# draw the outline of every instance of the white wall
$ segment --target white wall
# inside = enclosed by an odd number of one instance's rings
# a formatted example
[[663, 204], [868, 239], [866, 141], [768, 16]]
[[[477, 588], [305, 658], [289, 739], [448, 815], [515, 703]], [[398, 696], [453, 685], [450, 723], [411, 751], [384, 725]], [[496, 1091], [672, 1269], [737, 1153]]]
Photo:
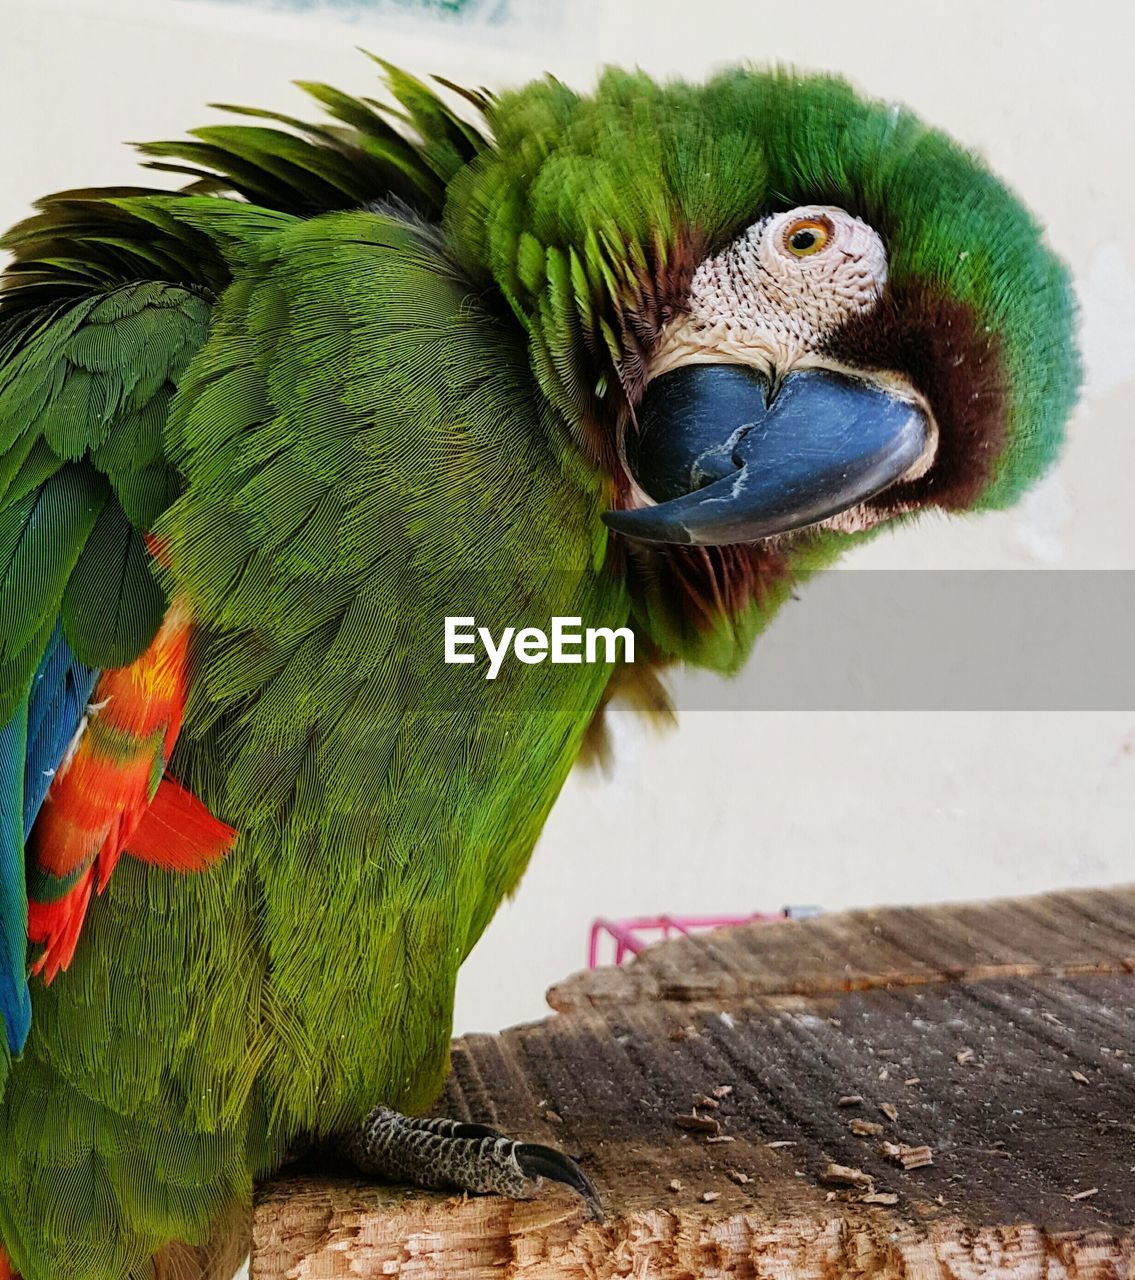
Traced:
[[[1135, 96], [1129, 62], [1135, 42], [1135, 8], [1123, 0], [1080, 5], [1033, 0], [814, 1], [800, 5], [762, 0], [625, 0], [576, 4], [564, 29], [548, 18], [494, 48], [482, 38], [370, 19], [352, 23], [185, 0], [0, 0], [0, 225], [21, 217], [34, 196], [63, 187], [130, 181], [137, 170], [120, 139], [168, 137], [209, 119], [204, 101], [234, 101], [291, 110], [300, 103], [292, 78], [323, 79], [357, 92], [372, 84], [371, 66], [353, 50], [360, 43], [412, 69], [499, 87], [547, 70], [586, 87], [600, 62], [636, 63], [652, 72], [697, 75], [728, 60], [782, 61], [841, 71], [873, 94], [901, 99], [982, 152], [1031, 204], [1074, 269], [1082, 301], [1089, 385], [1060, 468], [1020, 510], [967, 522], [934, 521], [881, 539], [856, 554], [859, 567], [1135, 568], [1131, 515], [1135, 441], [1135, 181], [1129, 155]], [[1135, 871], [1135, 713], [848, 713], [688, 714], [678, 732], [656, 739], [622, 722], [615, 778], [573, 776], [558, 803], [519, 895], [500, 914], [462, 973], [457, 1028], [489, 1029], [541, 1014], [544, 987], [582, 963], [587, 924], [596, 914], [774, 908], [786, 902], [843, 905], [987, 895], [1131, 879]]]

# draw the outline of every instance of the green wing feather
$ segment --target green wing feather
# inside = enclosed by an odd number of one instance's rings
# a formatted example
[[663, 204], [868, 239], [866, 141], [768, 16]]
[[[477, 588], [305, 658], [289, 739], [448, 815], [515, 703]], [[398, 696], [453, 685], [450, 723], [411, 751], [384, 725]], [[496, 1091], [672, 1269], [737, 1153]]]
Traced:
[[67, 639], [76, 657], [93, 667], [124, 665], [138, 655], [154, 635], [164, 609], [164, 596], [151, 571], [142, 536], [177, 492], [176, 478], [163, 457], [162, 430], [172, 395], [190, 356], [201, 346], [207, 331], [209, 307], [204, 297], [181, 286], [145, 282], [120, 285], [50, 309], [36, 323], [26, 317], [21, 342], [0, 366], [0, 470], [11, 473], [0, 498], [0, 565], [6, 605], [0, 628], [0, 722], [6, 720], [26, 688], [60, 613]]
[[[167, 604], [143, 537], [178, 491], [177, 477], [166, 461], [162, 433], [176, 384], [207, 333], [209, 305], [201, 291], [161, 282], [104, 280], [83, 286], [69, 266], [62, 284], [46, 279], [46, 258], [35, 276], [0, 294], [0, 614], [0, 727], [8, 742], [0, 775], [0, 810], [10, 817], [0, 833], [0, 913], [5, 920], [4, 970], [25, 994], [22, 955], [27, 926], [24, 873], [25, 797], [28, 790], [26, 724], [33, 679], [59, 624], [73, 656], [92, 670], [127, 664], [139, 655], [156, 633]], [[21, 1029], [0, 1038], [0, 1097], [9, 1068], [9, 1043], [17, 1050], [26, 1029], [26, 1015]], [[60, 753], [75, 725], [58, 725]], [[58, 755], [35, 766], [54, 768]]]

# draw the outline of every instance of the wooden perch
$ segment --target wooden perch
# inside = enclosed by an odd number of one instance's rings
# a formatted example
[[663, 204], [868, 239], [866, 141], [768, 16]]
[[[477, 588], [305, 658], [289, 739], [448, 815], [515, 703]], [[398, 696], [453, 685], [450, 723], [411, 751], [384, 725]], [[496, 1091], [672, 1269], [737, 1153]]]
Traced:
[[551, 990], [556, 1016], [494, 1036], [469, 1036], [453, 1044], [453, 1074], [437, 1110], [560, 1147], [582, 1159], [605, 1200], [606, 1224], [589, 1222], [575, 1197], [557, 1189], [527, 1204], [411, 1191], [309, 1172], [280, 1177], [259, 1192], [254, 1222], [253, 1280], [546, 1278], [680, 1280], [708, 1277], [855, 1279], [1123, 1280], [1135, 1267], [1135, 888], [968, 905], [849, 913], [769, 926], [748, 926], [658, 945], [627, 967], [582, 973]]

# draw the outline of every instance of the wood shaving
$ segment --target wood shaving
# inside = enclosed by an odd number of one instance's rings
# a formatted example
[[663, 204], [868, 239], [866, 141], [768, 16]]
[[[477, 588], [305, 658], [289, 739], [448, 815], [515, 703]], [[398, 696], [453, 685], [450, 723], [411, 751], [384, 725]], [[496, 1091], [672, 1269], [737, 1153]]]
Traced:
[[907, 1087], [915, 1086], [921, 1083], [921, 1078], [915, 1075], [904, 1080], [903, 1084]]
[[1071, 1201], [1078, 1201], [1085, 1200], [1096, 1195], [1099, 1191], [1099, 1187], [1093, 1187], [1074, 1194], [1067, 1195], [1067, 1199]]
[[884, 1142], [880, 1149], [884, 1157], [902, 1165], [907, 1170], [928, 1166], [933, 1164], [933, 1152], [929, 1145], [913, 1146], [903, 1143]]
[[869, 1191], [874, 1191], [874, 1178], [859, 1168], [846, 1166], [829, 1161], [819, 1175], [821, 1181], [835, 1184], [864, 1188]]
[[712, 1191], [706, 1191], [701, 1194], [700, 1198], [702, 1202], [708, 1204], [713, 1202], [720, 1198], [721, 1193]]
[[883, 1103], [879, 1105], [879, 1109], [887, 1118], [893, 1122], [897, 1122], [898, 1118], [898, 1110], [892, 1103]]
[[889, 1192], [876, 1192], [872, 1191], [859, 1198], [861, 1203], [887, 1205], [892, 1205], [897, 1204], [899, 1198], [897, 1193]]
[[742, 1171], [731, 1168], [726, 1171], [728, 1178], [738, 1185], [744, 1186], [752, 1183], [754, 1179]]
[[847, 1107], [856, 1106], [862, 1104], [864, 1100], [863, 1096], [858, 1094], [845, 1095], [840, 1097], [837, 1104], [840, 1107]]
[[717, 1099], [723, 1099], [729, 1096], [733, 1091], [733, 1085], [724, 1084], [716, 1087], [712, 1090], [713, 1097]]
[[972, 1048], [964, 1047], [957, 1052], [955, 1056], [959, 1065], [965, 1065], [972, 1061], [975, 1056], [975, 1052]]
[[690, 1114], [678, 1114], [673, 1117], [674, 1126], [684, 1131], [716, 1135], [720, 1133], [720, 1123], [712, 1117], [699, 1116], [695, 1111]]
[[701, 1107], [704, 1109], [717, 1109], [720, 1105], [719, 1101], [714, 1098], [702, 1093], [693, 1094], [693, 1103], [695, 1107]]
[[884, 1132], [884, 1126], [878, 1123], [864, 1120], [859, 1118], [854, 1118], [849, 1123], [849, 1129], [854, 1135], [862, 1137], [878, 1136]]
[[544, 1111], [544, 1118], [550, 1123], [559, 1125], [564, 1123], [561, 1115], [553, 1110], [549, 1109]]
[[735, 1139], [732, 1135], [718, 1134], [706, 1138], [707, 1144], [733, 1143]]
[[1071, 1073], [1072, 1078], [1078, 1082], [1086, 1085], [1090, 1083], [1088, 1077], [1083, 1073], [1077, 1070], [1072, 1070]]
[[796, 1146], [795, 1141], [781, 1140], [776, 1141], [772, 1141], [764, 1144], [766, 1148], [773, 1149], [778, 1149]]
[[680, 1192], [683, 1188], [683, 1182], [676, 1178], [669, 1182], [668, 1187], [671, 1192]]

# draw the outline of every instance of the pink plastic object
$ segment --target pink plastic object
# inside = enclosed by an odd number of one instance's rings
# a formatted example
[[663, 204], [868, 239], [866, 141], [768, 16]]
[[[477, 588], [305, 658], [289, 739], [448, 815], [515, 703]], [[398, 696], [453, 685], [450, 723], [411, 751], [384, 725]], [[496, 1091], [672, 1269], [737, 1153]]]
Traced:
[[679, 935], [688, 936], [693, 933], [717, 928], [756, 923], [775, 923], [790, 919], [802, 919], [820, 914], [820, 909], [813, 907], [786, 907], [778, 912], [759, 912], [746, 915], [684, 916], [664, 915], [626, 918], [619, 920], [597, 919], [590, 926], [588, 968], [599, 966], [600, 939], [605, 935], [613, 939], [615, 946], [614, 964], [622, 965], [628, 956], [635, 956], [652, 943]]

